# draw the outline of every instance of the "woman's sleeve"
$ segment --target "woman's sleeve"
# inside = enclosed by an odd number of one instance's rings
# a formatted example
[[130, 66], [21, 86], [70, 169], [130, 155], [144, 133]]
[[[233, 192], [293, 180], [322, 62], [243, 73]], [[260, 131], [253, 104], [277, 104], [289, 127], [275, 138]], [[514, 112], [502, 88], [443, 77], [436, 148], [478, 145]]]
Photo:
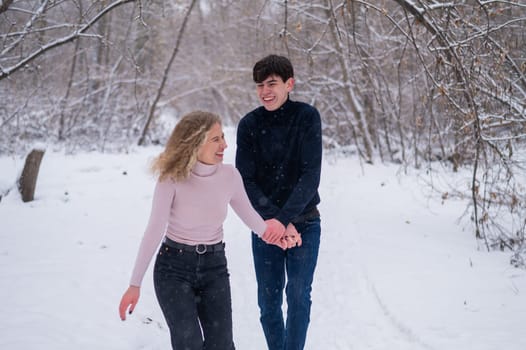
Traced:
[[165, 180], [156, 184], [152, 201], [152, 207], [149, 220], [143, 237], [139, 249], [130, 281], [130, 285], [136, 286], [140, 286], [145, 273], [154, 254], [158, 248], [165, 233], [175, 193], [175, 188], [171, 180]]

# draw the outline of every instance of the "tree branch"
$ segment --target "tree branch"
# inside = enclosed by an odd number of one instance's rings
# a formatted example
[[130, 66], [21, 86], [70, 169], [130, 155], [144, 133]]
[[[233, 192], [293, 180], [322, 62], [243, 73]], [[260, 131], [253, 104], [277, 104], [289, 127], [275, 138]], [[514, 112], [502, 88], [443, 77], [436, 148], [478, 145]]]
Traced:
[[44, 53], [50, 50], [75, 40], [80, 37], [106, 14], [116, 8], [124, 4], [131, 2], [135, 2], [135, 0], [118, 0], [109, 5], [84, 25], [74, 32], [67, 36], [53, 41], [41, 47], [11, 67], [5, 68], [0, 68], [0, 81], [23, 67]]

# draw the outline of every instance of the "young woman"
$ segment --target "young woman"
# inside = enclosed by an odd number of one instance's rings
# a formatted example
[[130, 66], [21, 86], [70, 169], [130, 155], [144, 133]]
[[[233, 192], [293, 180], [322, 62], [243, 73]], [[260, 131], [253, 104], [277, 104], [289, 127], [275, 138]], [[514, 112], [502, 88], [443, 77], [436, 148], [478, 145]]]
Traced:
[[[173, 131], [164, 150], [153, 163], [153, 169], [158, 178], [153, 197], [152, 209], [147, 227], [138, 252], [129, 287], [122, 297], [119, 307], [120, 318], [125, 321], [127, 311], [130, 315], [138, 302], [143, 276], [155, 252], [157, 253], [154, 269], [154, 285], [157, 298], [169, 328], [173, 349], [208, 350], [233, 350], [231, 296], [222, 225], [226, 217], [228, 204], [249, 228], [261, 236], [273, 232], [272, 222], [266, 223], [252, 207], [245, 191], [240, 174], [234, 166], [222, 164], [226, 144], [219, 117], [212, 113], [197, 111], [183, 117]], [[277, 244], [284, 249], [301, 243], [301, 238], [291, 224], [287, 229], [287, 237]]]

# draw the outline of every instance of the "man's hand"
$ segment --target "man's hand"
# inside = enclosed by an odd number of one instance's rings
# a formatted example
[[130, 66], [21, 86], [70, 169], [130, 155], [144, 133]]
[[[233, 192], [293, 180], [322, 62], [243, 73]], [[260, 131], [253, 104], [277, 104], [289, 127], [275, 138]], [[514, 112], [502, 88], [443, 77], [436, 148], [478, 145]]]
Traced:
[[285, 233], [285, 226], [281, 222], [276, 219], [270, 219], [265, 221], [267, 225], [267, 230], [263, 233], [262, 238], [266, 243], [280, 245], [279, 243], [281, 239]]
[[297, 232], [296, 228], [295, 227], [292, 223], [289, 223], [287, 227], [284, 235], [282, 239], [283, 242], [285, 242], [287, 248], [292, 248], [296, 246], [301, 246], [302, 244], [301, 234]]

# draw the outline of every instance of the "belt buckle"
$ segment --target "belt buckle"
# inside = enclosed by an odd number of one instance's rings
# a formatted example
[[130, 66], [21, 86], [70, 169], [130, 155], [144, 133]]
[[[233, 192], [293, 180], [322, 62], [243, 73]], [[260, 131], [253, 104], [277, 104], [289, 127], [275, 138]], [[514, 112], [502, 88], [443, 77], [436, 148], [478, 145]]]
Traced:
[[[197, 254], [201, 255], [207, 252], [207, 246], [204, 244], [200, 244], [196, 245], [196, 246], [195, 250]], [[202, 249], [199, 248], [202, 247]]]

